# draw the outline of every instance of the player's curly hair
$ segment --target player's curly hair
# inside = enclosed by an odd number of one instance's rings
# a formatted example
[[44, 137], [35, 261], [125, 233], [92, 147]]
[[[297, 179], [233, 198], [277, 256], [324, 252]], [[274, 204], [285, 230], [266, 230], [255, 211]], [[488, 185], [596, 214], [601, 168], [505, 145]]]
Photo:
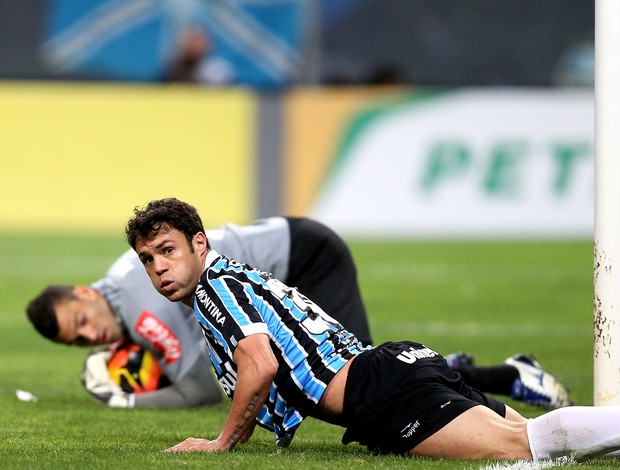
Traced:
[[134, 207], [134, 217], [129, 220], [125, 230], [127, 242], [135, 250], [138, 241], [147, 239], [154, 233], [162, 229], [168, 228], [175, 229], [184, 234], [192, 250], [192, 239], [196, 233], [205, 231], [202, 221], [195, 207], [189, 204], [174, 198], [163, 198], [165, 199], [156, 200], [149, 202], [144, 208]]
[[56, 305], [61, 302], [75, 299], [74, 286], [56, 285], [52, 285], [45, 288], [40, 294], [30, 301], [26, 308], [26, 313], [30, 321], [38, 332], [43, 336], [54, 341], [59, 333], [59, 327], [55, 310]]

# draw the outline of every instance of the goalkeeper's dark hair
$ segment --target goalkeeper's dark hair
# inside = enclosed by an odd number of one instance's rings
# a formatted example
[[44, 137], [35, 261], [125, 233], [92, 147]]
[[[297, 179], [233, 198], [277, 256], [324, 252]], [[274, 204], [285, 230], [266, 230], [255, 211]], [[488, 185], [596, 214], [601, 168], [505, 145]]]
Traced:
[[125, 231], [127, 241], [131, 247], [135, 250], [138, 241], [148, 239], [151, 235], [160, 230], [168, 228], [177, 230], [184, 234], [192, 250], [192, 239], [197, 233], [205, 231], [202, 221], [195, 207], [189, 204], [174, 198], [166, 198], [149, 202], [144, 208], [134, 207], [134, 217], [129, 220]]
[[55, 310], [56, 305], [61, 302], [75, 299], [74, 290], [74, 286], [52, 285], [44, 289], [39, 295], [32, 299], [26, 308], [27, 315], [30, 321], [38, 332], [43, 336], [54, 341], [60, 332]]

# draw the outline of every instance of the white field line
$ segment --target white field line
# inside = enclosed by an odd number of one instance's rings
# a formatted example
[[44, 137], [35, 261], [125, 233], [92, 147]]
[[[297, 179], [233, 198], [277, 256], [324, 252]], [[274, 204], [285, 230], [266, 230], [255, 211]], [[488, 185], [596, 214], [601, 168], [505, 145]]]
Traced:
[[558, 467], [571, 467], [577, 465], [572, 459], [566, 458], [559, 458], [554, 460], [548, 461], [533, 462], [529, 461], [519, 461], [512, 463], [498, 463], [482, 467], [480, 467], [480, 470], [537, 470]]

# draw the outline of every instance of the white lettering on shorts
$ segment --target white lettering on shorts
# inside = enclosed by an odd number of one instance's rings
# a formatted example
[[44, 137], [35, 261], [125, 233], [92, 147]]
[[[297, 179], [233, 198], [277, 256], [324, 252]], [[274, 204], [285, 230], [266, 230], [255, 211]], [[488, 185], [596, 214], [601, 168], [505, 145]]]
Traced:
[[414, 421], [416, 422], [411, 422], [400, 431], [402, 438], [407, 438], [412, 436], [420, 426], [420, 424], [418, 420]]
[[414, 347], [410, 347], [409, 350], [401, 352], [396, 358], [408, 364], [412, 364], [419, 359], [436, 357], [439, 354], [427, 347], [420, 349], [415, 349]]

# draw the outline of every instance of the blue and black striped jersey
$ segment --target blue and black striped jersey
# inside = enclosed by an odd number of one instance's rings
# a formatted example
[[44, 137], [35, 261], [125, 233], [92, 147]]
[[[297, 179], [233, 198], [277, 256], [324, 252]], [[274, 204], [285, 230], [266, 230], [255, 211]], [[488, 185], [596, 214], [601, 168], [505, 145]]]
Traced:
[[267, 273], [222, 256], [212, 250], [208, 253], [205, 270], [196, 289], [194, 309], [210, 351], [212, 362], [220, 384], [229, 398], [233, 398], [235, 388], [237, 367], [233, 360], [233, 354], [239, 342], [247, 336], [259, 333], [267, 334], [279, 366], [276, 376], [271, 386], [269, 397], [263, 406], [257, 419], [262, 426], [274, 431], [279, 442], [290, 441], [295, 430], [306, 416], [314, 414], [317, 405], [330, 381], [349, 359], [362, 352], [364, 348], [356, 337], [314, 303], [294, 289], [285, 285]]

